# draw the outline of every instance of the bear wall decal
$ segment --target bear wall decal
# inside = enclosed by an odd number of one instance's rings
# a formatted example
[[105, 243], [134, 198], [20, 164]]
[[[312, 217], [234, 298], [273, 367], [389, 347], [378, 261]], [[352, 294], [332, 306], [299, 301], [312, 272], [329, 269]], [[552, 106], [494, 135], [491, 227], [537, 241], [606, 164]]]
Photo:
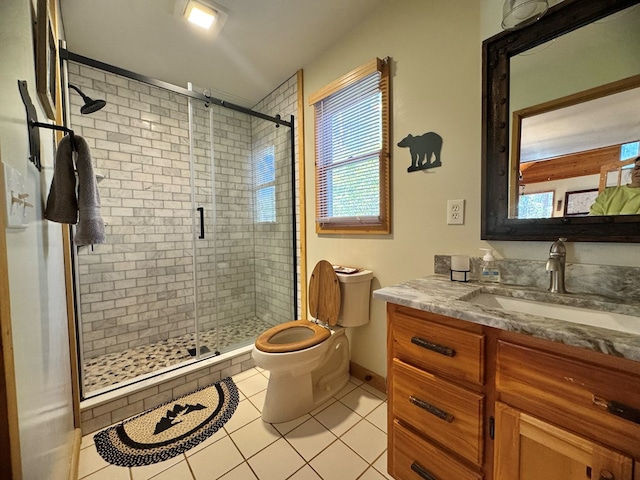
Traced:
[[[441, 166], [441, 151], [443, 140], [441, 136], [433, 132], [429, 132], [422, 135], [414, 136], [410, 134], [398, 143], [397, 146], [410, 149], [411, 159], [411, 165], [406, 171], [412, 172]], [[433, 163], [431, 160], [432, 154], [434, 158]]]

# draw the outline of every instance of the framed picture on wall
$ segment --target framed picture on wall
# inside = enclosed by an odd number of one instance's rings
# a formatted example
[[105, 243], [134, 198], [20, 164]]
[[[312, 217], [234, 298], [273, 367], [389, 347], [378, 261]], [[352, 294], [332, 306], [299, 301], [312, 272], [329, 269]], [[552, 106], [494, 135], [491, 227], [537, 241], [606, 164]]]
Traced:
[[588, 215], [590, 207], [594, 202], [598, 194], [598, 189], [590, 189], [586, 190], [582, 190], [569, 192], [565, 193], [565, 203], [564, 216], [581, 216]]
[[57, 59], [57, 42], [51, 16], [51, 11], [49, 7], [49, 0], [38, 0], [37, 7], [36, 34], [36, 86], [37, 92], [48, 118], [55, 120], [56, 105], [55, 103], [56, 97]]

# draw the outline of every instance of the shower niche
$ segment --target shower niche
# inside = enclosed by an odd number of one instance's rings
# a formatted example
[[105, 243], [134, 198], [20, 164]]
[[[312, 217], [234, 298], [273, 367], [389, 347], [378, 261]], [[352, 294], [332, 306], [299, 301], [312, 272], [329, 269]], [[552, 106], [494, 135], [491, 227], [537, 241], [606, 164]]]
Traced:
[[[83, 399], [207, 358], [222, 355], [254, 343], [256, 336], [270, 326], [296, 318], [298, 294], [296, 232], [292, 122], [200, 100], [206, 96], [196, 89], [166, 88], [168, 84], [106, 70], [96, 62], [90, 64], [69, 60], [65, 63], [68, 82], [81, 88], [88, 96], [105, 99], [106, 107], [89, 115], [80, 114], [82, 99], [77, 95], [67, 95], [68, 126], [90, 143], [95, 172], [105, 175], [99, 186], [103, 219], [106, 223], [107, 244], [73, 248], [77, 333]], [[297, 78], [293, 77], [253, 110], [283, 98], [283, 117], [295, 114], [288, 105], [295, 105]]]

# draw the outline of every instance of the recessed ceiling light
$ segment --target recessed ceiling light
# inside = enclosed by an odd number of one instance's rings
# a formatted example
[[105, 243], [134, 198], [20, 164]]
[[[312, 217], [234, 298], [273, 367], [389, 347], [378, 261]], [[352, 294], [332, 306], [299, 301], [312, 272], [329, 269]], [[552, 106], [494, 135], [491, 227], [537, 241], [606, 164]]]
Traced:
[[198, 26], [207, 30], [211, 28], [217, 17], [218, 13], [215, 9], [194, 0], [189, 0], [185, 9], [184, 15], [188, 21]]

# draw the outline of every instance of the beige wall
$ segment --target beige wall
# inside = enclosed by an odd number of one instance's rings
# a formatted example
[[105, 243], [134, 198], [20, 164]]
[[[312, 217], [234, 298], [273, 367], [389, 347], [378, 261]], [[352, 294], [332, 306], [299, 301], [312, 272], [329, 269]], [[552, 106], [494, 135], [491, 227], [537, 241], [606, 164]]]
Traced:
[[23, 174], [25, 185], [35, 209], [29, 213], [30, 225], [24, 230], [3, 230], [0, 235], [6, 235], [9, 276], [10, 300], [23, 479], [68, 479], [73, 422], [71, 399], [71, 385], [61, 229], [60, 225], [43, 220], [43, 206], [52, 176], [53, 148], [51, 131], [41, 130], [42, 158], [44, 167], [41, 173], [28, 161], [28, 142], [25, 111], [17, 86], [17, 80], [26, 80], [40, 120], [45, 122], [46, 116], [39, 104], [36, 91], [31, 26], [30, 2], [23, 0], [1, 0], [0, 5], [0, 95], [0, 153], [2, 160]]
[[[387, 1], [338, 44], [304, 68], [304, 86], [305, 98], [324, 85], [374, 57], [392, 56], [392, 145], [392, 234], [387, 236], [317, 236], [314, 225], [313, 110], [307, 105], [305, 138], [307, 205], [307, 260], [310, 272], [317, 260], [326, 259], [335, 263], [364, 267], [374, 271], [374, 289], [433, 273], [433, 255], [438, 254], [464, 254], [479, 256], [478, 248], [488, 246], [480, 237], [481, 103], [481, 41], [500, 31], [501, 0], [432, 0]], [[383, 302], [372, 300], [371, 324], [352, 331], [352, 361], [386, 376], [384, 348], [386, 339], [385, 306]], [[394, 145], [408, 134], [421, 134], [432, 130], [443, 136], [442, 167], [408, 174], [409, 152]], [[568, 244], [569, 262], [640, 266], [637, 244]], [[542, 260], [546, 258], [551, 242], [489, 242], [499, 257]], [[446, 225], [446, 200], [461, 198], [466, 200], [465, 225]]]

